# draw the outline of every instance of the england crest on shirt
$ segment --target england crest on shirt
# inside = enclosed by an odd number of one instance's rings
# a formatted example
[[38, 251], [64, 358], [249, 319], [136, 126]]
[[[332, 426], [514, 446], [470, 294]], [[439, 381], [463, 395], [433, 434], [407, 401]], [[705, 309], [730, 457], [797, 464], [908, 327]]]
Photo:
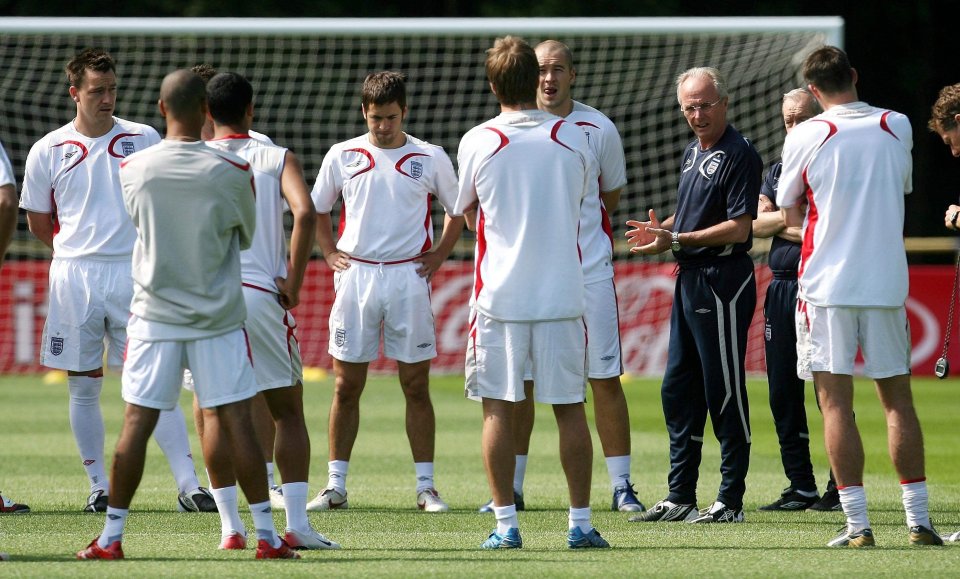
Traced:
[[121, 141], [121, 151], [125, 157], [130, 155], [136, 151], [135, 146], [133, 142], [129, 141]]
[[422, 176], [423, 172], [423, 166], [421, 162], [415, 161], [411, 161], [410, 166], [411, 172], [411, 176], [416, 179], [418, 179]]
[[707, 179], [711, 179], [717, 171], [721, 165], [725, 156], [724, 151], [717, 151], [707, 156], [701, 163], [699, 169], [700, 174]]

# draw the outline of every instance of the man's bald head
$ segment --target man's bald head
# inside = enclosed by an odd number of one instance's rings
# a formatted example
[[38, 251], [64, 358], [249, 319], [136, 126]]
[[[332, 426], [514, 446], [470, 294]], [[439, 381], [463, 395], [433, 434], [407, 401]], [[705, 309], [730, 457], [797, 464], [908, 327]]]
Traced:
[[160, 98], [162, 108], [169, 122], [171, 117], [177, 121], [187, 124], [198, 122], [200, 127], [204, 123], [206, 108], [206, 94], [205, 83], [198, 75], [187, 69], [173, 71], [165, 77], [161, 85]]

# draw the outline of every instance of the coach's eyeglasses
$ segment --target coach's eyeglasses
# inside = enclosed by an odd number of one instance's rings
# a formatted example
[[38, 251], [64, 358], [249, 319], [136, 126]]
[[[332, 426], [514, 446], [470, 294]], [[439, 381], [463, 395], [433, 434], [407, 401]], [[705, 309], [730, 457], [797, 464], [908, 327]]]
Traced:
[[705, 113], [707, 113], [720, 103], [724, 98], [720, 98], [711, 103], [704, 103], [696, 105], [691, 105], [681, 106], [680, 109], [683, 114], [687, 116], [692, 116], [698, 111]]

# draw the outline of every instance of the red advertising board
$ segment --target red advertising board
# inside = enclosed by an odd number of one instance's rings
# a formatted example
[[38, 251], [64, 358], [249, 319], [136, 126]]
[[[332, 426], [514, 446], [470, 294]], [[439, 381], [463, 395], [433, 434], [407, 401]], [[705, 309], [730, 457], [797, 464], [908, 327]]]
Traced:
[[[675, 280], [673, 264], [618, 263], [616, 281], [620, 312], [621, 336], [626, 371], [635, 375], [662, 376], [667, 354], [670, 310]], [[0, 282], [0, 373], [36, 372], [42, 370], [37, 361], [46, 307], [48, 262], [38, 261], [5, 263]], [[918, 375], [931, 375], [942, 346], [954, 269], [948, 266], [912, 266], [910, 270], [910, 295], [907, 302], [913, 342], [913, 372]], [[439, 357], [433, 361], [433, 371], [440, 373], [462, 373], [468, 311], [467, 307], [472, 281], [472, 263], [451, 261], [434, 277], [432, 298], [437, 334]], [[327, 317], [333, 298], [332, 275], [323, 262], [311, 262], [302, 295], [302, 303], [295, 311], [304, 365], [328, 368], [332, 365], [327, 350], [328, 330]], [[750, 331], [747, 352], [747, 370], [752, 373], [764, 373], [762, 304], [766, 288], [771, 278], [766, 266], [758, 266], [756, 272], [758, 288], [758, 304]], [[391, 361], [381, 359], [370, 366], [373, 371], [389, 371], [395, 367]], [[960, 369], [959, 343], [950, 356], [951, 366]]]

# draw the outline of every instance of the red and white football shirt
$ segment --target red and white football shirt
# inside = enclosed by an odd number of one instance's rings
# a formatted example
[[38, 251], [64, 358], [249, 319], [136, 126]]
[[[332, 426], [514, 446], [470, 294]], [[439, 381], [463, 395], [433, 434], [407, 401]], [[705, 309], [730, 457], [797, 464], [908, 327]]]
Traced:
[[472, 129], [462, 138], [459, 148], [459, 192], [454, 213], [459, 215], [478, 201], [475, 279], [471, 305], [491, 319], [509, 322], [542, 321], [579, 318], [584, 312], [584, 285], [577, 241], [581, 202], [586, 195], [595, 191], [597, 175], [596, 160], [589, 147], [585, 133], [574, 124], [549, 113], [535, 109], [502, 114]]
[[55, 221], [54, 254], [57, 258], [95, 257], [102, 259], [129, 258], [136, 238], [136, 232], [124, 209], [118, 172], [121, 161], [128, 156], [160, 142], [160, 135], [150, 126], [115, 118], [114, 128], [99, 138], [90, 138], [78, 132], [72, 122], [48, 134], [34, 144], [27, 157], [20, 207], [28, 211], [52, 214]]
[[252, 135], [234, 135], [207, 141], [208, 145], [216, 149], [230, 152], [248, 161], [254, 176], [256, 191], [256, 229], [251, 247], [241, 252], [241, 270], [243, 282], [271, 292], [277, 293], [275, 278], [287, 276], [286, 238], [283, 226], [284, 201], [281, 191], [281, 180], [287, 149], [267, 143]]
[[907, 263], [902, 231], [905, 211], [904, 194], [912, 191], [912, 131], [908, 118], [897, 112], [876, 108], [861, 101], [833, 107], [796, 127], [787, 137], [784, 145], [782, 170], [777, 191], [777, 205], [791, 208], [806, 198], [808, 205], [803, 231], [799, 277], [799, 294], [801, 299], [817, 306], [876, 307], [902, 307], [908, 292]]
[[600, 193], [622, 188], [627, 183], [625, 160], [621, 138], [614, 124], [601, 111], [573, 100], [573, 110], [564, 119], [577, 125], [586, 132], [590, 148], [599, 162], [600, 174], [597, 186], [582, 200], [579, 239], [585, 284], [613, 277], [613, 230], [607, 210], [603, 205]]
[[407, 135], [405, 144], [399, 148], [384, 149], [373, 146], [366, 134], [333, 146], [325, 156], [311, 195], [318, 213], [329, 213], [341, 194], [343, 199], [337, 249], [355, 257], [380, 262], [403, 260], [417, 256], [432, 248], [433, 226], [430, 213], [431, 196], [436, 197], [447, 212], [451, 213], [457, 195], [457, 180], [451, 161], [442, 148]]

